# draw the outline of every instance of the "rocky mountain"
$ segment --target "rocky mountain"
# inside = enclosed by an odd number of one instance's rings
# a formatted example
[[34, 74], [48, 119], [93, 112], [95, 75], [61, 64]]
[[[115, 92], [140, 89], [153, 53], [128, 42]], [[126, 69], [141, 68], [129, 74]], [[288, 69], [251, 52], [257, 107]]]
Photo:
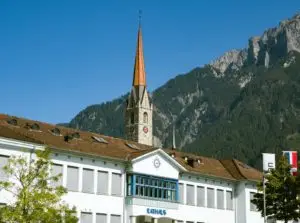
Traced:
[[[172, 79], [152, 93], [154, 104], [154, 132], [156, 145], [171, 146], [172, 139], [172, 128], [175, 124], [177, 148], [184, 150], [219, 157], [235, 157], [258, 167], [261, 151], [279, 151], [290, 146], [296, 147], [300, 146], [300, 135], [298, 139], [298, 124], [300, 132], [300, 99], [298, 99], [300, 91], [300, 63], [299, 59], [300, 45], [300, 14], [281, 22], [277, 27], [266, 30], [260, 37], [253, 37], [249, 39], [247, 48], [239, 50], [231, 50], [203, 67], [196, 68], [185, 74], [179, 75]], [[118, 137], [123, 137], [124, 105], [127, 94], [112, 101], [88, 107], [79, 113], [68, 125], [72, 127]]]

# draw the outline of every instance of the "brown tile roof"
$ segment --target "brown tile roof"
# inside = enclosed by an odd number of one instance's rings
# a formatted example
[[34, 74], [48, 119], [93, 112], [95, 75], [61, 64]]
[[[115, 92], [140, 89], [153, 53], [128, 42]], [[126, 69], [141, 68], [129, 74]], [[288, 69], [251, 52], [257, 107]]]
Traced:
[[[173, 154], [175, 155], [174, 159], [183, 166], [189, 171], [193, 173], [212, 176], [216, 176], [232, 180], [236, 179], [230, 174], [219, 160], [207, 157], [199, 156], [193, 154], [181, 152], [173, 150], [166, 150], [167, 153], [171, 155]], [[190, 161], [192, 165], [193, 166], [189, 165], [189, 161], [185, 161], [185, 157], [186, 157], [192, 161]], [[198, 159], [199, 161], [201, 163], [198, 163]]]
[[[0, 114], [0, 137], [9, 138], [32, 143], [41, 144], [57, 149], [65, 151], [84, 153], [88, 155], [117, 159], [121, 161], [128, 161], [157, 149], [152, 147], [125, 140], [102, 135], [90, 132], [53, 125], [46, 123]], [[245, 179], [257, 181], [261, 179], [261, 174], [259, 171], [247, 166], [239, 161], [235, 160], [220, 160], [177, 151], [178, 150], [165, 149], [164, 151], [171, 155], [173, 154], [173, 158], [190, 172], [192, 173], [215, 177], [218, 177], [230, 180], [240, 180]], [[97, 137], [104, 140], [104, 142], [98, 142], [92, 137]], [[54, 128], [57, 128], [59, 135], [51, 132]], [[79, 134], [79, 139], [75, 137]]]
[[230, 160], [221, 160], [221, 162], [227, 170], [235, 179], [240, 180], [244, 180], [246, 179], [256, 181], [260, 181], [262, 178], [262, 172], [259, 171], [245, 164], [238, 160], [234, 159]]
[[243, 175], [245, 179], [251, 180], [258, 181], [262, 180], [262, 176], [263, 176], [261, 172], [245, 164], [238, 160], [234, 159], [233, 161], [240, 172], [242, 176]]

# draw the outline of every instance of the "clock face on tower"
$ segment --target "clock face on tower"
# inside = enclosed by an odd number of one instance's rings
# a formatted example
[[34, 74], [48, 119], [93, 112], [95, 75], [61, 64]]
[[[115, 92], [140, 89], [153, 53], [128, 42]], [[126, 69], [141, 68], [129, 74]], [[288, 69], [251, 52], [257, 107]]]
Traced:
[[145, 125], [143, 128], [143, 132], [146, 133], [148, 133], [148, 129]]

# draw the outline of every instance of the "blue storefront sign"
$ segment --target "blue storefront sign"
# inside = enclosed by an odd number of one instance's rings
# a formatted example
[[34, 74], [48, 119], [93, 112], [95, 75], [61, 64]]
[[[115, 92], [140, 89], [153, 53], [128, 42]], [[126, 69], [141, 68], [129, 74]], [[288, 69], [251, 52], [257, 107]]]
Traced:
[[148, 208], [147, 209], [147, 213], [149, 214], [162, 215], [163, 216], [167, 214], [167, 211], [163, 209]]

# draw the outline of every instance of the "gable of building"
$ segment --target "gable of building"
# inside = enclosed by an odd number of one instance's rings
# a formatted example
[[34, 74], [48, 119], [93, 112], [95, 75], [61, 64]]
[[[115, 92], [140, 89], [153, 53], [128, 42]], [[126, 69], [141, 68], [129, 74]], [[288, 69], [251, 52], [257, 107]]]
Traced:
[[180, 164], [168, 154], [161, 149], [156, 149], [158, 150], [151, 151], [133, 158], [131, 161], [132, 165], [130, 171], [137, 173], [141, 173], [168, 178], [173, 178], [177, 179], [179, 175], [179, 173], [183, 171], [188, 171]]

